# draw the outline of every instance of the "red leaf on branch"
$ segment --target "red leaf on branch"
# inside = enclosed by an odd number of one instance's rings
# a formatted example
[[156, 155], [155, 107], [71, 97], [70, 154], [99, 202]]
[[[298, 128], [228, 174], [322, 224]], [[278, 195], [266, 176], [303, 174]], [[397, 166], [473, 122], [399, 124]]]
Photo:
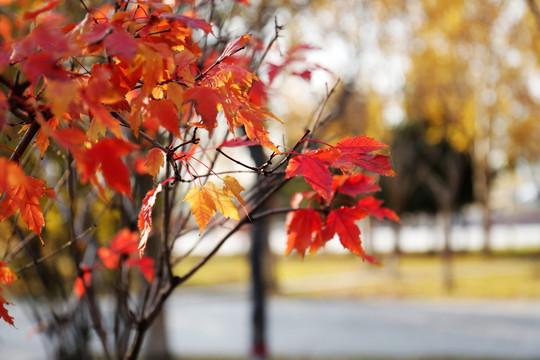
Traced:
[[58, 64], [59, 58], [50, 52], [41, 52], [29, 56], [23, 63], [22, 70], [29, 80], [35, 83], [42, 76], [52, 80], [69, 80], [69, 75], [65, 69]]
[[148, 238], [152, 230], [152, 213], [156, 198], [159, 193], [162, 189], [162, 184], [160, 183], [157, 187], [147, 192], [146, 196], [143, 200], [141, 209], [138, 216], [138, 228], [141, 235], [140, 240], [138, 246], [139, 255], [142, 256], [145, 250]]
[[162, 13], [162, 17], [166, 19], [172, 19], [178, 21], [188, 27], [195, 29], [199, 29], [203, 31], [207, 34], [213, 34], [212, 25], [207, 22], [206, 20], [202, 19], [195, 18], [184, 15], [180, 15], [169, 13]]
[[327, 217], [325, 226], [322, 233], [323, 240], [330, 240], [334, 235], [338, 235], [342, 246], [371, 263], [375, 262], [374, 258], [365, 254], [362, 245], [360, 237], [360, 230], [356, 222], [366, 216], [369, 212], [356, 208], [341, 207], [331, 211]]
[[233, 147], [248, 146], [252, 146], [259, 145], [259, 142], [253, 140], [249, 140], [247, 136], [243, 136], [241, 137], [232, 139], [224, 141], [219, 147]]
[[341, 151], [341, 157], [334, 162], [333, 166], [348, 172], [352, 172], [354, 166], [358, 166], [372, 172], [378, 173], [385, 176], [396, 176], [396, 174], [392, 168], [388, 156], [375, 154], [368, 154], [372, 152], [383, 149], [388, 148], [388, 145], [382, 143], [372, 138], [364, 136], [358, 137], [347, 137], [340, 141], [335, 147]]
[[368, 196], [361, 199], [357, 202], [357, 207], [363, 209], [367, 211], [372, 215], [376, 217], [377, 219], [382, 220], [386, 218], [392, 221], [400, 222], [400, 218], [394, 211], [388, 208], [381, 207], [383, 201], [372, 196]]
[[303, 257], [307, 249], [310, 249], [312, 253], [319, 249], [325, 243], [322, 239], [321, 233], [323, 226], [322, 220], [320, 215], [316, 210], [310, 209], [296, 210], [288, 214], [286, 225], [287, 233], [287, 247], [284, 253], [289, 254], [294, 249]]
[[219, 62], [225, 59], [226, 58], [231, 56], [245, 47], [245, 46], [251, 37], [251, 35], [247, 34], [246, 34], [235, 40], [227, 44], [227, 45], [217, 61]]
[[79, 158], [77, 162], [84, 161], [90, 166], [85, 168], [86, 173], [83, 178], [88, 178], [93, 175], [95, 175], [95, 171], [98, 166], [101, 170], [104, 178], [109, 187], [119, 192], [131, 197], [130, 171], [121, 159], [121, 157], [130, 154], [133, 150], [137, 148], [137, 145], [120, 139], [112, 138], [106, 138], [101, 140], [86, 152], [85, 160]]
[[115, 26], [116, 27], [112, 27], [112, 32], [106, 37], [104, 41], [104, 45], [109, 55], [117, 56], [120, 59], [128, 62], [132, 61], [136, 54], [137, 50], [138, 43], [136, 39], [130, 34], [123, 29]]
[[128, 266], [134, 266], [138, 268], [149, 283], [153, 281], [155, 274], [154, 263], [154, 259], [147, 256], [144, 256], [140, 258], [130, 258], [125, 261]]
[[217, 115], [223, 101], [222, 97], [214, 90], [210, 88], [202, 86], [198, 86], [186, 90], [184, 93], [184, 103], [193, 102], [196, 111], [201, 117], [201, 122], [195, 125], [204, 128], [209, 132], [210, 137], [214, 128], [217, 127]]
[[85, 294], [86, 290], [86, 288], [90, 286], [92, 272], [91, 274], [91, 269], [88, 265], [84, 265], [81, 270], [82, 271], [82, 275], [77, 277], [75, 280], [74, 285], [74, 292], [77, 297], [81, 297]]
[[150, 117], [157, 119], [161, 126], [162, 126], [168, 131], [178, 137], [181, 137], [180, 130], [180, 123], [179, 114], [173, 101], [169, 99], [165, 99], [161, 100], [151, 100], [148, 107], [149, 111]]
[[123, 228], [111, 241], [109, 247], [100, 247], [97, 252], [105, 267], [109, 269], [114, 269], [118, 267], [119, 263], [123, 256], [128, 256], [137, 252], [139, 241], [139, 234], [136, 232], [131, 232], [128, 228]]
[[[14, 319], [13, 317], [9, 315], [8, 311], [5, 307], [5, 305], [11, 304], [9, 302], [5, 300], [1, 295], [0, 297], [0, 319], [4, 320], [4, 321], [13, 326], [14, 326]], [[1, 288], [0, 290], [1, 292]]]
[[332, 185], [333, 181], [329, 166], [334, 163], [341, 154], [335, 149], [331, 148], [329, 149], [312, 150], [304, 154], [300, 154], [290, 161], [286, 169], [286, 174], [287, 178], [291, 178], [301, 174], [309, 185], [328, 203], [330, 202], [333, 194], [332, 189]]
[[376, 192], [380, 190], [380, 188], [375, 177], [369, 176], [362, 173], [357, 174], [353, 175], [344, 174], [346, 175], [333, 175], [333, 184], [332, 186], [335, 192], [338, 192], [349, 196], [354, 197], [360, 194], [364, 194], [369, 193]]

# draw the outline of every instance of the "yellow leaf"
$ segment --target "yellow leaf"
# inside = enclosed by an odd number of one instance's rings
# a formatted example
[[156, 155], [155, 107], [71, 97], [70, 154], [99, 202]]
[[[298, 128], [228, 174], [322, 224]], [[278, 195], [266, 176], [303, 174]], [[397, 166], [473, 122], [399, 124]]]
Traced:
[[216, 210], [216, 206], [210, 193], [205, 187], [200, 188], [194, 187], [188, 191], [183, 201], [187, 201], [191, 203], [190, 207], [191, 211], [194, 216], [196, 221], [200, 228], [199, 234], [201, 234], [208, 223], [211, 217], [215, 214]]
[[245, 202], [241, 196], [240, 197], [240, 192], [244, 191], [245, 189], [238, 183], [237, 179], [229, 175], [225, 175], [227, 176], [223, 177], [224, 186], [223, 190], [225, 191], [228, 196], [233, 195], [236, 199], [241, 205], [245, 206]]
[[95, 142], [97, 142], [98, 141], [100, 137], [104, 137], [107, 133], [107, 129], [108, 129], [106, 125], [95, 118], [91, 120], [87, 130], [87, 135], [89, 139]]
[[214, 184], [212, 182], [208, 182], [205, 186], [208, 190], [212, 196], [215, 205], [218, 211], [222, 213], [225, 217], [237, 220], [241, 219], [240, 218], [237, 208], [233, 202], [230, 197], [224, 190], [220, 189]]
[[153, 178], [155, 178], [159, 172], [160, 168], [165, 164], [163, 152], [160, 149], [156, 148], [152, 148], [148, 153], [145, 162], [145, 166], [149, 174], [153, 176]]

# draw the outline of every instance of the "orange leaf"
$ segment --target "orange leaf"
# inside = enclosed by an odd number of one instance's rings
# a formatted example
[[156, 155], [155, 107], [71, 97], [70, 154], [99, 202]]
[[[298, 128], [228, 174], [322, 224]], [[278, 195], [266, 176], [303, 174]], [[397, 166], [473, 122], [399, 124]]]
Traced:
[[45, 223], [41, 207], [39, 203], [39, 199], [45, 196], [54, 198], [55, 194], [53, 190], [45, 187], [45, 181], [29, 176], [25, 176], [22, 170], [17, 163], [4, 158], [0, 158], [0, 173], [6, 174], [2, 182], [0, 179], [0, 190], [4, 195], [0, 205], [0, 222], [13, 214], [19, 209], [21, 216], [30, 230], [40, 236], [41, 230]]
[[6, 266], [6, 262], [0, 262], [0, 283], [7, 285], [11, 284], [14, 281], [18, 278], [16, 274], [13, 270]]
[[144, 164], [149, 174], [155, 179], [155, 178], [159, 172], [160, 168], [164, 165], [165, 161], [163, 152], [157, 148], [152, 148], [148, 153]]
[[243, 206], [245, 206], [245, 202], [241, 196], [240, 197], [240, 192], [244, 191], [245, 189], [238, 183], [237, 179], [229, 175], [225, 175], [222, 179], [224, 183], [224, 190], [229, 196], [233, 195], [239, 203]]
[[40, 14], [44, 12], [49, 11], [55, 8], [60, 2], [60, 0], [49, 0], [49, 1], [38, 8], [34, 10], [30, 11], [25, 11], [23, 18], [25, 20], [35, 20], [36, 17]]
[[243, 110], [239, 110], [236, 117], [236, 121], [243, 125], [244, 125], [245, 130], [248, 137], [253, 140], [257, 140], [261, 145], [273, 151], [273, 152], [280, 153], [274, 143], [269, 139], [268, 132], [264, 127], [263, 124], [264, 119], [261, 116], [265, 114], [259, 114], [253, 111]]
[[36, 145], [40, 151], [41, 158], [42, 160], [49, 145], [50, 143], [49, 138], [53, 131], [59, 124], [58, 119], [55, 115], [48, 121], [42, 124], [36, 136], [35, 141]]

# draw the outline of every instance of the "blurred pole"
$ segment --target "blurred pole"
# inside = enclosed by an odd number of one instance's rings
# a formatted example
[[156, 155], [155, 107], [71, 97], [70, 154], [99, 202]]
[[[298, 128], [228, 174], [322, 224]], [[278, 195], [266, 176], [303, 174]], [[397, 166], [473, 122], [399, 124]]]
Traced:
[[391, 255], [391, 259], [390, 263], [391, 267], [391, 272], [395, 280], [400, 278], [400, 258], [402, 253], [401, 244], [401, 223], [392, 222], [391, 226], [393, 231], [394, 237], [394, 247]]
[[268, 237], [269, 223], [268, 219], [263, 218], [253, 224], [251, 231], [251, 249], [250, 254], [251, 274], [252, 310], [251, 323], [252, 329], [251, 358], [254, 360], [263, 360], [267, 359], [266, 329], [266, 297], [267, 287], [265, 265], [268, 258]]
[[[251, 355], [252, 360], [266, 360], [268, 355], [266, 339], [266, 294], [268, 286], [267, 276], [269, 272], [267, 269], [269, 253], [268, 245], [269, 222], [268, 218], [262, 218], [252, 224], [251, 231], [251, 244], [250, 253], [251, 275], [252, 308], [251, 325], [252, 330]], [[256, 166], [264, 163], [266, 159], [263, 149], [259, 146], [251, 146], [249, 150]], [[264, 204], [258, 211], [263, 211], [268, 207]], [[260, 174], [258, 180], [262, 180]]]
[[452, 218], [452, 212], [450, 208], [442, 210], [440, 214], [442, 222], [443, 232], [443, 238], [442, 261], [442, 273], [444, 290], [449, 293], [452, 291], [454, 283], [453, 279], [452, 264], [451, 234]]

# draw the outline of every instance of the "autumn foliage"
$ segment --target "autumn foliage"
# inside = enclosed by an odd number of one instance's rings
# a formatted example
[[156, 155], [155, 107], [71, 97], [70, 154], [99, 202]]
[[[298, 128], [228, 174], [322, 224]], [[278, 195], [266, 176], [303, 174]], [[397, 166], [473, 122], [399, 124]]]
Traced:
[[[375, 177], [364, 174], [362, 170], [386, 176], [395, 176], [387, 156], [378, 152], [388, 147], [372, 138], [362, 136], [345, 138], [333, 145], [315, 141], [308, 130], [302, 139], [293, 140], [293, 147], [274, 143], [265, 124], [280, 121], [264, 106], [269, 84], [293, 60], [286, 58], [281, 64], [268, 64], [266, 82], [258, 77], [262, 70], [251, 61], [255, 56], [264, 61], [262, 41], [245, 34], [224, 42], [215, 25], [199, 16], [197, 9], [176, 0], [178, 7], [155, 1], [122, 1], [87, 10], [86, 16], [73, 23], [61, 14], [61, 1], [35, 2], [35, 8], [18, 13], [26, 25], [14, 20], [3, 32], [1, 59], [0, 125], [16, 142], [2, 144], [0, 163], [0, 221], [10, 220], [15, 227], [19, 216], [30, 231], [42, 238], [45, 249], [49, 246], [44, 200], [65, 201], [71, 204], [70, 217], [77, 216], [73, 204], [77, 189], [92, 189], [105, 205], [121, 198], [138, 210], [132, 222], [119, 229], [109, 242], [93, 249], [80, 240], [84, 236], [73, 229], [65, 246], [73, 244], [78, 275], [74, 280], [74, 294], [78, 297], [89, 296], [96, 272], [121, 271], [136, 268], [144, 277], [148, 291], [148, 307], [132, 311], [141, 333], [170, 293], [199, 268], [185, 275], [174, 275], [171, 268], [174, 261], [173, 244], [194, 222], [200, 235], [229, 219], [233, 232], [256, 218], [261, 199], [251, 194], [235, 176], [235, 171], [248, 171], [271, 180], [258, 182], [253, 190], [268, 193], [263, 202], [291, 179], [302, 177], [312, 190], [297, 193], [292, 199], [287, 222], [287, 252], [314, 253], [336, 235], [345, 248], [371, 262], [376, 260], [364, 253], [357, 221], [369, 215], [398, 221], [398, 217], [370, 195], [379, 190]], [[24, 159], [37, 154], [34, 167], [47, 166], [50, 152], [60, 153], [67, 162], [68, 191], [57, 179], [49, 182], [42, 171], [35, 174]], [[259, 145], [266, 149], [266, 163], [251, 165], [227, 152]], [[17, 277], [3, 261], [0, 268], [0, 283], [7, 285]], [[0, 297], [0, 316], [9, 323], [14, 324], [4, 305], [8, 303]], [[308, 80], [316, 66], [307, 66], [306, 70], [292, 74]], [[153, 185], [144, 189], [134, 187], [140, 177], [147, 177]], [[213, 167], [218, 158], [228, 162], [229, 171], [217, 170]], [[167, 220], [160, 222], [161, 236], [154, 231], [156, 215]], [[161, 251], [147, 254], [147, 247], [153, 242]], [[136, 354], [141, 344], [137, 343], [129, 351]], [[56, 199], [58, 193], [67, 191], [68, 195]], [[182, 209], [187, 210], [188, 217], [181, 217]], [[309, 51], [308, 45], [294, 50]], [[171, 221], [173, 215], [185, 220]], [[88, 251], [94, 251], [96, 256], [86, 256]]]

